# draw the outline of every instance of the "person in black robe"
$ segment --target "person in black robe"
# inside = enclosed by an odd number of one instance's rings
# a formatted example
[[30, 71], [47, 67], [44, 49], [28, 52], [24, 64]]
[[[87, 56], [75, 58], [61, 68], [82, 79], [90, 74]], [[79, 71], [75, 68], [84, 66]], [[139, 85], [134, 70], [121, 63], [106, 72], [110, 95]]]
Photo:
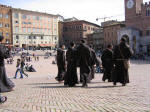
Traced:
[[102, 79], [104, 81], [108, 79], [108, 82], [111, 82], [112, 71], [113, 67], [113, 51], [112, 50], [113, 46], [112, 45], [108, 45], [106, 50], [104, 50], [101, 57], [103, 69], [104, 69], [104, 73]]
[[91, 71], [90, 67], [92, 58], [91, 52], [89, 47], [86, 45], [84, 40], [81, 40], [81, 44], [79, 45], [77, 49], [79, 62], [80, 72], [81, 77], [83, 85], [81, 86], [83, 87], [87, 87], [88, 86], [87, 83], [89, 76], [89, 75]]
[[98, 62], [95, 51], [92, 47], [92, 45], [89, 45], [92, 57], [92, 59], [90, 67], [91, 71], [89, 77], [89, 83], [90, 81], [90, 80], [94, 79], [95, 75], [94, 77], [95, 73], [95, 69], [94, 65]]
[[128, 82], [129, 84], [129, 80], [128, 67], [127, 69], [124, 65], [124, 61], [129, 60], [129, 59], [133, 54], [132, 50], [130, 48], [126, 43], [126, 38], [123, 37], [122, 39], [121, 37], [120, 44], [115, 47], [113, 56], [114, 64], [114, 71], [112, 79], [113, 79], [113, 83], [115, 86], [117, 82], [123, 83], [122, 84], [122, 86], [125, 86]]
[[5, 67], [4, 59], [10, 58], [10, 50], [8, 49], [3, 45], [1, 43], [4, 38], [3, 36], [0, 36], [0, 93], [5, 92], [9, 92], [13, 90], [14, 84], [11, 80], [7, 77]]
[[57, 54], [56, 58], [57, 60], [58, 74], [56, 78], [55, 79], [60, 82], [64, 80], [64, 76], [66, 72], [66, 58], [64, 48], [65, 50], [65, 45], [61, 45], [59, 49], [57, 50]]
[[77, 60], [76, 62], [77, 58], [77, 54], [76, 51], [74, 47], [75, 47], [75, 45], [72, 41], [70, 44], [70, 48], [69, 46], [67, 53], [66, 54], [67, 67], [67, 71], [65, 75], [64, 81], [64, 85], [68, 85], [69, 87], [73, 87], [74, 86], [78, 83], [77, 70]]

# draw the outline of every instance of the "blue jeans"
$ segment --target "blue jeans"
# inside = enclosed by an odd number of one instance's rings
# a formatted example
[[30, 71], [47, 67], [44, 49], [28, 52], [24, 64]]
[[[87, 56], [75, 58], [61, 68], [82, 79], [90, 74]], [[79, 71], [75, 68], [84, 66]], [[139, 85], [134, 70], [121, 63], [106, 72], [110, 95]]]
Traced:
[[17, 78], [17, 73], [20, 72], [21, 77], [19, 78], [23, 78], [22, 72], [20, 68], [19, 70], [18, 67], [15, 74], [15, 78]]
[[101, 72], [100, 67], [101, 66], [97, 66], [97, 72], [100, 73]]

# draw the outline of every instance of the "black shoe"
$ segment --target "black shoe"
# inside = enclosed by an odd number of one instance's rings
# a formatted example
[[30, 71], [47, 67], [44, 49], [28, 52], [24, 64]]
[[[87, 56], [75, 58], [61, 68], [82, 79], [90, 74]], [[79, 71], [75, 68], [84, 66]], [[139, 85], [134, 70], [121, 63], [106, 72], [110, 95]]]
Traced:
[[122, 84], [122, 86], [126, 86], [126, 84]]
[[87, 84], [83, 84], [82, 87], [88, 87], [88, 85]]
[[3, 96], [2, 98], [1, 96], [0, 103], [3, 103], [7, 101], [7, 97]]
[[116, 86], [116, 82], [113, 82], [113, 85]]

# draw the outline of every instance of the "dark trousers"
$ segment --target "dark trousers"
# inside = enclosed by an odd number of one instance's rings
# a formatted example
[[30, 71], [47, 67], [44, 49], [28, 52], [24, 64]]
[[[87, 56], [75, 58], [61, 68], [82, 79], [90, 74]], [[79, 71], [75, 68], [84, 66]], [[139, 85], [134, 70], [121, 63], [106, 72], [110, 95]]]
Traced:
[[29, 75], [25, 73], [22, 67], [21, 70], [22, 74], [24, 74], [27, 78], [28, 76]]

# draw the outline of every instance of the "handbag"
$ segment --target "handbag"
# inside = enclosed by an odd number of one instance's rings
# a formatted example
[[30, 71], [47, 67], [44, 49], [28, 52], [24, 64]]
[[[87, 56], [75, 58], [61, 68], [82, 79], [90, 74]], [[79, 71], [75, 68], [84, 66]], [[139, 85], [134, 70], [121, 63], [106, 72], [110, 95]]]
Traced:
[[123, 62], [125, 69], [129, 69], [130, 67], [130, 61], [124, 58], [122, 51], [121, 50], [119, 45], [119, 49], [122, 59], [123, 57]]

